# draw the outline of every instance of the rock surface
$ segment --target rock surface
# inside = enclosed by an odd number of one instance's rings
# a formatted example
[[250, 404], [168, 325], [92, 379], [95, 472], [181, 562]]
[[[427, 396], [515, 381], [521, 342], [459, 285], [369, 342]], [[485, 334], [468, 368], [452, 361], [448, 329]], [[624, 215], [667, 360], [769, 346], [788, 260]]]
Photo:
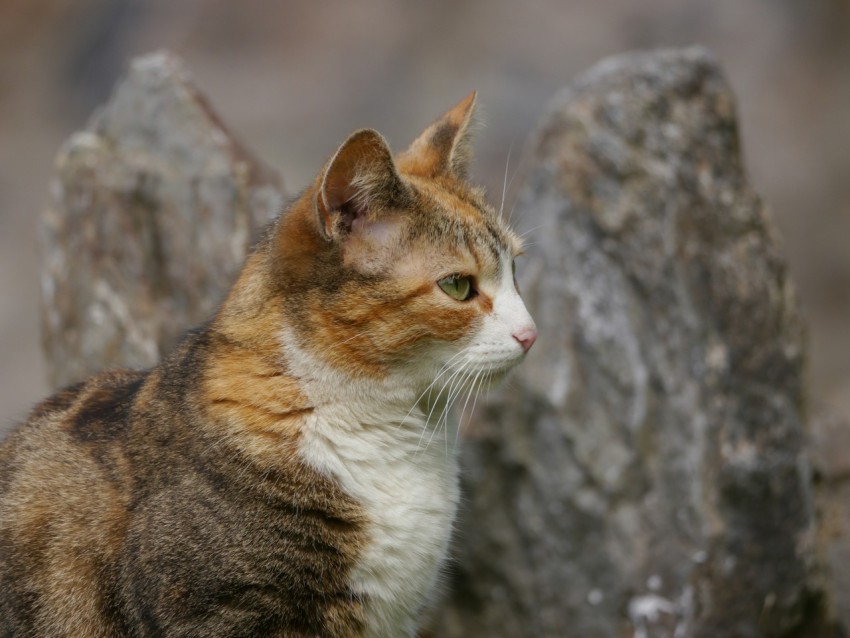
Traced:
[[[620, 57], [599, 64], [555, 100], [529, 147], [530, 166], [514, 217], [530, 234], [522, 287], [542, 334], [517, 379], [472, 423], [464, 453], [466, 498], [456, 540], [457, 558], [449, 592], [430, 634], [448, 637], [750, 637], [817, 638], [843, 635], [832, 622], [818, 557], [810, 465], [804, 450], [803, 325], [771, 222], [749, 186], [742, 167], [732, 94], [712, 58], [700, 49]], [[234, 277], [256, 231], [281, 207], [279, 180], [235, 142], [172, 57], [158, 54], [139, 59], [85, 132], [74, 135], [60, 154], [50, 210], [45, 215], [44, 340], [53, 382], [57, 387], [109, 365], [149, 366], [170, 349], [183, 330], [209, 317]]]
[[60, 387], [108, 366], [149, 367], [170, 350], [185, 330], [207, 319], [228, 290], [256, 233], [280, 208], [283, 197], [279, 180], [236, 141], [189, 80], [179, 61], [165, 53], [158, 53], [136, 59], [106, 105], [94, 117], [85, 130], [74, 135], [59, 153], [50, 204], [43, 221], [44, 268], [42, 277], [43, 339], [53, 387]]
[[434, 632], [436, 636], [587, 637], [808, 637], [842, 635], [831, 616], [818, 559], [811, 471], [805, 448], [803, 379], [805, 340], [798, 305], [769, 215], [749, 185], [742, 164], [732, 92], [713, 58], [701, 49], [622, 56], [601, 62], [555, 99], [530, 145], [530, 166], [513, 216], [531, 238], [521, 286], [541, 331], [537, 346], [519, 373], [514, 392], [506, 392], [474, 421], [465, 448], [466, 518], [459, 524], [454, 588]]

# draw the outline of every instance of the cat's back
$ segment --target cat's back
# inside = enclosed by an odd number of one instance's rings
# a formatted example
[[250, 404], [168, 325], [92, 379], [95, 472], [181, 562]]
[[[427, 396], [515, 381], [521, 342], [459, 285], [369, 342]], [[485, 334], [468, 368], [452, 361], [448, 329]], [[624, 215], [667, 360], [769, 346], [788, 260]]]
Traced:
[[[31, 411], [26, 420], [10, 432], [4, 440], [0, 440], [0, 498], [4, 503], [11, 494], [26, 489], [31, 483], [34, 488], [41, 484], [40, 479], [53, 476], [63, 482], [77, 474], [81, 463], [98, 462], [104, 468], [110, 464], [104, 456], [105, 449], [119, 444], [128, 436], [131, 408], [146, 376], [145, 371], [113, 370], [96, 376], [63, 389], [41, 402]], [[56, 468], [57, 475], [44, 471], [47, 466]], [[16, 489], [11, 489], [11, 482], [16, 482]]]
[[[0, 635], [24, 635], [33, 627], [63, 626], [69, 635], [106, 636], [114, 633], [105, 623], [97, 627], [86, 622], [104, 605], [102, 590], [94, 585], [119, 550], [127, 515], [127, 484], [133, 479], [123, 442], [129, 434], [131, 407], [145, 376], [143, 372], [113, 371], [69, 387], [40, 403], [25, 421], [0, 444], [0, 592]], [[50, 615], [62, 612], [61, 620]]]

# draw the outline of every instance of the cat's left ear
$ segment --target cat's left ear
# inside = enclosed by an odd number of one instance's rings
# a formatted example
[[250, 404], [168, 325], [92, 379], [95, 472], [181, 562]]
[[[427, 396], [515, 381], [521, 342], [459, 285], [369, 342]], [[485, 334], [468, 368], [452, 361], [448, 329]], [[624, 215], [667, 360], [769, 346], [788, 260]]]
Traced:
[[469, 95], [426, 129], [398, 159], [398, 164], [404, 171], [424, 177], [431, 178], [439, 176], [447, 176], [462, 180], [466, 180], [471, 156], [469, 134], [474, 115], [477, 92], [473, 90]]
[[356, 220], [375, 221], [380, 212], [403, 204], [406, 191], [405, 186], [398, 174], [391, 152], [385, 140], [376, 130], [364, 129], [354, 133], [342, 144], [323, 170], [315, 198], [315, 206], [320, 230], [327, 239], [337, 239], [350, 233]]

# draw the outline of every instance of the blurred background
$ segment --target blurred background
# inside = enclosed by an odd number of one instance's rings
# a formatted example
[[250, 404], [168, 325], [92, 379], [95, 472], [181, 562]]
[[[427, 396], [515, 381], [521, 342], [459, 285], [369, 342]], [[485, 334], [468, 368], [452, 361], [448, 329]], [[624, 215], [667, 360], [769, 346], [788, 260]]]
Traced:
[[755, 188], [770, 204], [785, 240], [792, 273], [800, 291], [810, 326], [812, 408], [817, 422], [829, 429], [829, 441], [850, 440], [850, 77], [850, 0], [531, 0], [521, 3], [504, 0], [363, 1], [161, 0], [0, 0], [0, 431], [17, 421], [47, 389], [39, 344], [39, 215], [46, 203], [53, 158], [60, 145], [103, 102], [131, 56], [163, 47], [182, 55], [196, 81], [234, 131], [282, 174], [289, 193], [302, 188], [349, 131], [366, 126], [378, 128], [400, 150], [430, 121], [474, 88], [479, 90], [484, 127], [478, 132], [474, 173], [498, 204], [504, 176], [516, 173], [524, 141], [550, 98], [580, 72], [604, 56], [635, 49], [703, 43], [719, 57], [737, 94], [746, 160]]

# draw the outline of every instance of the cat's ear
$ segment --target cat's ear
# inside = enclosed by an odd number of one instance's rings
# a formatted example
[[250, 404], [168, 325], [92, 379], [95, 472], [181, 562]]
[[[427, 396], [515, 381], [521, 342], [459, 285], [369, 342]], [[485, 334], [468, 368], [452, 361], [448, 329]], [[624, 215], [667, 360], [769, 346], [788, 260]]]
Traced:
[[323, 170], [315, 199], [317, 219], [322, 232], [327, 239], [338, 238], [350, 232], [355, 220], [359, 218], [374, 219], [379, 211], [400, 205], [405, 193], [405, 186], [398, 174], [391, 152], [385, 140], [376, 130], [364, 129], [354, 133], [342, 144]]
[[429, 178], [440, 176], [448, 176], [463, 180], [467, 178], [469, 164], [471, 157], [469, 134], [474, 115], [477, 93], [473, 90], [469, 95], [426, 129], [398, 159], [400, 166], [407, 172]]

